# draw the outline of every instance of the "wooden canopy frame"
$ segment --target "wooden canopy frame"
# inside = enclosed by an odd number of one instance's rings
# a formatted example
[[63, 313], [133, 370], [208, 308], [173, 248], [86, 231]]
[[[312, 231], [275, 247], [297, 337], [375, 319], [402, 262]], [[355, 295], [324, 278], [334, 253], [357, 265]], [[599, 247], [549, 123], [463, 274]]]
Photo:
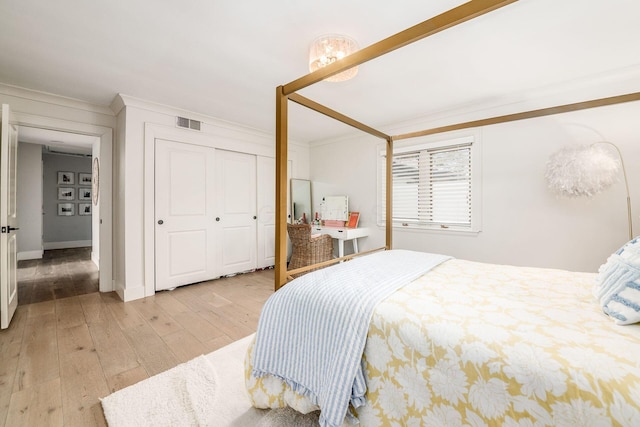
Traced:
[[[276, 291], [288, 281], [293, 274], [324, 266], [379, 250], [390, 250], [392, 245], [392, 175], [393, 141], [458, 130], [550, 115], [615, 104], [640, 100], [640, 92], [633, 93], [534, 110], [456, 124], [409, 133], [391, 136], [302, 96], [295, 92], [341, 72], [439, 32], [512, 3], [519, 0], [472, 0], [453, 9], [427, 20], [356, 52], [342, 59], [284, 85], [276, 87], [276, 221], [275, 287]], [[287, 200], [288, 130], [288, 102], [289, 100], [386, 141], [386, 200], [385, 243], [383, 247], [293, 270], [287, 271]]]

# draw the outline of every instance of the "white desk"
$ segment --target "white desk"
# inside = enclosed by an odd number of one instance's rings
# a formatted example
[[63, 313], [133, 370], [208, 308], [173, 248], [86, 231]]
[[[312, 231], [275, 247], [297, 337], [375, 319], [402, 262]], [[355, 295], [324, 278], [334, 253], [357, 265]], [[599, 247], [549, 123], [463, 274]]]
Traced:
[[338, 227], [316, 226], [312, 226], [312, 234], [317, 234], [315, 233], [327, 234], [338, 241], [338, 247], [339, 257], [344, 256], [344, 242], [347, 240], [353, 240], [354, 253], [358, 253], [357, 238], [365, 237], [370, 234], [368, 228], [354, 228]]

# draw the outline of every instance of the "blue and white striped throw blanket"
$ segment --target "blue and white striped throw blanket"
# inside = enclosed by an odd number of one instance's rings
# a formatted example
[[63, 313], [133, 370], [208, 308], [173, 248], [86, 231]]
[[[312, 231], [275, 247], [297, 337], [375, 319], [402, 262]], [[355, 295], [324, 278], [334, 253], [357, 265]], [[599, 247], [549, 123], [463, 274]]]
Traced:
[[320, 425], [324, 427], [339, 427], [347, 414], [349, 402], [355, 407], [363, 406], [366, 387], [361, 362], [370, 321], [375, 306], [389, 295], [451, 257], [403, 250], [390, 250], [376, 253], [306, 274], [289, 283], [269, 298], [262, 311], [256, 335], [252, 375], [259, 377], [268, 374], [281, 378], [297, 393], [307, 397], [321, 408]]

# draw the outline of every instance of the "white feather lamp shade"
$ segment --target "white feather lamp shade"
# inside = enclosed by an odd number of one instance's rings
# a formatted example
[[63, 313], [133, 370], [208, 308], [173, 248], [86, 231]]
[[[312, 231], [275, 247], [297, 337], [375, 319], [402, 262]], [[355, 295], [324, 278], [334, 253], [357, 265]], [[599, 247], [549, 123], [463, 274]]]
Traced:
[[619, 180], [622, 165], [618, 154], [607, 146], [596, 143], [591, 145], [581, 145], [565, 147], [552, 155], [548, 161], [545, 175], [549, 188], [558, 195], [568, 197], [579, 197], [583, 196], [590, 197], [606, 189]]

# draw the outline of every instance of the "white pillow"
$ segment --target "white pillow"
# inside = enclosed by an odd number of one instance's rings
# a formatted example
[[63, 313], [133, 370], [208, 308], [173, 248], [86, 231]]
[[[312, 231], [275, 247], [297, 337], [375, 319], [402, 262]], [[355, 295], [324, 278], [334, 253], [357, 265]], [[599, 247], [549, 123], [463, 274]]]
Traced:
[[601, 304], [603, 311], [611, 317], [617, 324], [624, 325], [640, 322], [640, 236], [627, 243], [608, 258], [607, 262], [600, 267], [594, 294]]

